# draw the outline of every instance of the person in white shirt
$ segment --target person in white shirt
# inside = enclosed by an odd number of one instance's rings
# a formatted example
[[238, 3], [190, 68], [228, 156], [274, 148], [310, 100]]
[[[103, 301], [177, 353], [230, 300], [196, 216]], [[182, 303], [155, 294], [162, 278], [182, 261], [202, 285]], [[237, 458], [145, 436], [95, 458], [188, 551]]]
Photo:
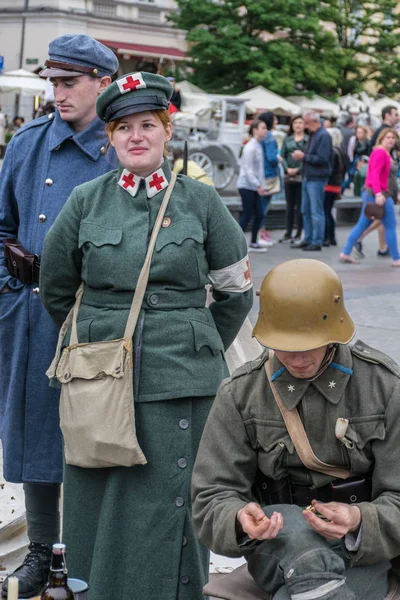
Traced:
[[242, 201], [243, 210], [240, 221], [240, 226], [244, 232], [251, 218], [253, 218], [252, 227], [251, 242], [249, 246], [249, 251], [266, 252], [266, 248], [257, 243], [257, 237], [261, 216], [261, 206], [260, 195], [265, 194], [264, 183], [264, 164], [263, 151], [260, 142], [265, 137], [267, 130], [265, 123], [260, 120], [255, 120], [250, 124], [249, 133], [251, 137], [250, 141], [244, 146], [241, 158], [240, 171], [236, 186], [240, 194]]

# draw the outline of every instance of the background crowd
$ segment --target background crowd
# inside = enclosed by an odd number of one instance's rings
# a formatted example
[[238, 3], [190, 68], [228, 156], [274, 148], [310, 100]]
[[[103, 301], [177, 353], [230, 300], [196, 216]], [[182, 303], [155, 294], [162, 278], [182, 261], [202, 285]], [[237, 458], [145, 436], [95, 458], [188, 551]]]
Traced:
[[[396, 128], [399, 118], [397, 107], [388, 105], [382, 109], [382, 125], [375, 130], [365, 125], [357, 123], [351, 113], [337, 126], [332, 119], [323, 119], [316, 111], [292, 118], [288, 131], [279, 148], [274, 132], [278, 120], [272, 112], [261, 113], [249, 126], [249, 138], [242, 152], [240, 174], [236, 184], [244, 206], [240, 224], [244, 231], [252, 222], [249, 252], [264, 252], [276, 242], [265, 228], [265, 220], [272, 196], [284, 190], [286, 205], [286, 230], [279, 243], [290, 243], [292, 248], [307, 251], [320, 251], [324, 247], [337, 246], [335, 231], [336, 225], [333, 213], [335, 202], [345, 197], [346, 192], [364, 198], [360, 214], [366, 221], [358, 227], [356, 237], [339, 257], [346, 262], [357, 263], [357, 258], [363, 258], [362, 239], [373, 230], [378, 229], [379, 241], [378, 256], [392, 256], [395, 267], [398, 253], [395, 235], [395, 214], [390, 207], [398, 202], [398, 180], [400, 145]], [[376, 215], [365, 215], [365, 204], [375, 202], [375, 193], [381, 193], [385, 204], [383, 211]], [[372, 180], [377, 181], [374, 194], [367, 195], [368, 187]], [[376, 165], [375, 154], [383, 157]], [[349, 256], [353, 248], [356, 258]], [[388, 214], [390, 222], [388, 242]], [[374, 160], [370, 163], [371, 152]]]

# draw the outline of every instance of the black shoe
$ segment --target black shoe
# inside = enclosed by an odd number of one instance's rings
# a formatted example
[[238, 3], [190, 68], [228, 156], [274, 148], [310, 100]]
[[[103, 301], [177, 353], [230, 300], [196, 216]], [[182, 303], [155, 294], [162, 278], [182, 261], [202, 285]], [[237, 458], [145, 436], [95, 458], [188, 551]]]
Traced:
[[280, 239], [279, 238], [279, 243], [285, 243], [290, 242], [292, 241], [292, 237], [290, 235], [286, 234]]
[[302, 248], [304, 252], [305, 251], [321, 251], [321, 249], [322, 249], [320, 245], [312, 244], [312, 243]]
[[377, 252], [377, 256], [380, 257], [385, 257], [390, 256], [390, 253], [388, 248], [385, 250], [378, 250]]
[[335, 238], [334, 238], [330, 240], [330, 245], [333, 246], [337, 246], [337, 242]]
[[363, 246], [361, 241], [357, 241], [354, 246], [355, 254], [360, 258], [365, 258], [365, 254], [363, 252]]
[[325, 247], [329, 247], [331, 244], [330, 240], [324, 240], [323, 242], [323, 246]]
[[[17, 577], [19, 581], [19, 598], [30, 598], [41, 594], [44, 586], [47, 582], [49, 573], [52, 553], [50, 547], [44, 544], [30, 542], [28, 549], [29, 551], [21, 566], [16, 569], [9, 577]], [[7, 597], [8, 587], [8, 576], [2, 586], [2, 597]]]
[[295, 249], [304, 248], [310, 245], [310, 242], [306, 241], [302, 241], [298, 242], [292, 242], [290, 247]]

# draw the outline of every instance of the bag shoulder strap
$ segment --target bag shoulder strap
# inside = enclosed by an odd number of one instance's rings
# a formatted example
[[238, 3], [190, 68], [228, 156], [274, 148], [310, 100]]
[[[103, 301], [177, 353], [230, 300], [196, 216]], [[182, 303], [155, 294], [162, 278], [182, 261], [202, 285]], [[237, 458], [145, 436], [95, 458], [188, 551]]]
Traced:
[[291, 410], [287, 409], [271, 379], [271, 359], [274, 353], [270, 350], [269, 359], [265, 364], [265, 368], [270, 387], [283, 418], [288, 432], [302, 463], [309, 469], [329, 475], [336, 478], [345, 479], [351, 477], [351, 473], [344, 468], [329, 464], [322, 461], [314, 454], [302, 422], [296, 407]]

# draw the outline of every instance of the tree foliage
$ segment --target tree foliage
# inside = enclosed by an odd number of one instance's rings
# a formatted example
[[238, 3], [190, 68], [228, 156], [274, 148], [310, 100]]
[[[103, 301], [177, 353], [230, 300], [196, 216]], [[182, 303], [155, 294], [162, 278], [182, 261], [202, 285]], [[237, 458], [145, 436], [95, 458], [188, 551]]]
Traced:
[[341, 51], [341, 63], [339, 84], [343, 94], [350, 93], [363, 88], [367, 82], [374, 82], [380, 92], [390, 94], [400, 91], [398, 80], [400, 64], [399, 52], [400, 40], [400, 15], [397, 11], [397, 0], [330, 0], [324, 4], [321, 12], [325, 20], [333, 23], [338, 45]]
[[400, 71], [400, 60], [396, 49], [400, 44], [400, 16], [395, 13], [396, 0], [284, 0], [177, 0], [179, 9], [171, 18], [179, 28], [186, 30], [190, 49], [189, 78], [198, 85], [211, 92], [237, 93], [255, 85], [262, 85], [280, 94], [286, 95], [311, 92], [333, 94], [359, 91], [367, 81], [376, 81], [381, 90], [388, 94], [398, 90], [397, 75]]

